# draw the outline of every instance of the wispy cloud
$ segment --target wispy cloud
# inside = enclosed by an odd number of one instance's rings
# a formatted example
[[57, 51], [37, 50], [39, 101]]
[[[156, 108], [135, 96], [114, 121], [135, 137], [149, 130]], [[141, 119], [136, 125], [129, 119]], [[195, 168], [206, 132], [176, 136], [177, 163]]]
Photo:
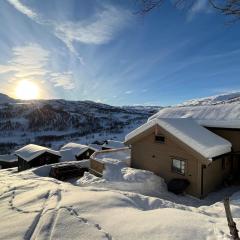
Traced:
[[20, 12], [32, 19], [36, 20], [38, 18], [38, 14], [35, 12], [30, 8], [20, 2], [20, 0], [8, 0], [8, 2], [12, 5]]
[[8, 81], [15, 81], [24, 78], [28, 80], [33, 80], [37, 78], [39, 80], [43, 80], [43, 76], [45, 76], [48, 72], [48, 70], [46, 70], [46, 66], [49, 56], [49, 52], [38, 45], [36, 44], [29, 44], [29, 45], [21, 47], [16, 47], [12, 49], [13, 57], [9, 60], [7, 64], [3, 65], [0, 65], [0, 74], [7, 73], [11, 73], [11, 77]]
[[65, 72], [61, 73], [51, 73], [50, 76], [50, 81], [54, 83], [54, 86], [59, 87], [63, 87], [65, 89], [69, 89], [67, 90], [73, 89], [75, 85], [74, 83], [73, 76], [72, 72]]
[[125, 91], [125, 94], [132, 94], [134, 92], [131, 90], [127, 90], [129, 91]]
[[121, 30], [126, 26], [131, 17], [131, 13], [128, 10], [108, 5], [105, 5], [101, 11], [99, 10], [95, 15], [88, 19], [83, 21], [74, 22], [70, 21], [61, 22], [57, 22], [53, 20], [44, 19], [40, 14], [33, 10], [29, 7], [25, 5], [19, 0], [7, 0], [12, 5], [20, 12], [36, 22], [36, 23], [48, 26], [51, 29], [53, 29], [53, 34], [65, 44], [71, 53], [77, 54], [73, 44], [76, 42], [86, 44], [93, 44], [98, 45], [107, 43], [113, 39], [118, 33]]
[[57, 87], [61, 87], [65, 89], [72, 89], [74, 86], [74, 82], [73, 77], [71, 72], [56, 73], [47, 69], [48, 63], [50, 57], [50, 53], [45, 49], [40, 46], [41, 45], [31, 43], [25, 46], [20, 47], [16, 47], [12, 49], [13, 54], [12, 58], [4, 65], [0, 65], [0, 74], [4, 74], [8, 73], [10, 76], [8, 82], [15, 82], [21, 80], [44, 82], [48, 80], [53, 83], [53, 85]]
[[56, 36], [66, 43], [66, 44], [73, 52], [73, 45], [72, 47], [73, 42], [79, 42], [87, 44], [104, 44], [108, 42], [114, 38], [117, 33], [125, 26], [130, 17], [129, 11], [122, 9], [118, 9], [112, 6], [106, 6], [102, 11], [97, 13], [97, 15], [87, 21], [71, 22], [67, 22], [59, 24], [55, 24], [55, 32]]
[[203, 12], [207, 13], [208, 11], [209, 13], [209, 7], [208, 0], [196, 0], [193, 5], [190, 9], [188, 13], [188, 20], [192, 20], [193, 17], [197, 14]]

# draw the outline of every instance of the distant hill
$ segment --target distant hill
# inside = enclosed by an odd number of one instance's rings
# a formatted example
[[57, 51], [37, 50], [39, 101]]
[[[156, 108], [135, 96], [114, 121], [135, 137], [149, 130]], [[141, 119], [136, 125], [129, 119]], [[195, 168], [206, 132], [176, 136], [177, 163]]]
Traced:
[[92, 143], [97, 140], [102, 141], [109, 139], [123, 140], [126, 133], [127, 133], [143, 123], [152, 115], [158, 111], [161, 107], [133, 106], [117, 107], [91, 101], [69, 101], [60, 99], [54, 100], [40, 100], [22, 101], [12, 99], [6, 95], [1, 94], [0, 109], [0, 153], [4, 154], [28, 143], [34, 143], [51, 147], [56, 148], [70, 141], [74, 141], [84, 143]]
[[240, 126], [240, 92], [236, 92], [234, 93], [228, 93], [209, 97], [197, 99], [190, 100], [178, 105], [164, 108], [157, 113], [150, 117], [149, 120], [151, 120], [157, 117], [160, 118], [186, 118], [190, 117], [208, 125], [210, 125], [214, 123], [216, 127], [216, 122], [221, 125], [221, 124], [227, 127], [231, 127], [235, 128]]
[[240, 92], [231, 92], [233, 93], [228, 93], [212, 96], [203, 98], [193, 99], [187, 101], [182, 103], [183, 104], [179, 104], [176, 106], [195, 106], [208, 105], [212, 105], [228, 103], [239, 102], [240, 104]]
[[4, 94], [0, 93], [0, 104], [9, 103], [15, 103], [17, 100], [14, 99], [9, 97], [10, 96], [8, 96]]

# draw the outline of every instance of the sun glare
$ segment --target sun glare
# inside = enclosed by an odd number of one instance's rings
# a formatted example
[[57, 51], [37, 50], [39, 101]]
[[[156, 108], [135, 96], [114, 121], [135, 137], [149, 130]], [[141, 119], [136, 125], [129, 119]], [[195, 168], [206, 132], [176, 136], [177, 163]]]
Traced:
[[15, 93], [17, 98], [24, 100], [30, 100], [39, 98], [39, 88], [35, 83], [25, 80], [23, 80], [18, 83], [16, 87], [16, 91]]

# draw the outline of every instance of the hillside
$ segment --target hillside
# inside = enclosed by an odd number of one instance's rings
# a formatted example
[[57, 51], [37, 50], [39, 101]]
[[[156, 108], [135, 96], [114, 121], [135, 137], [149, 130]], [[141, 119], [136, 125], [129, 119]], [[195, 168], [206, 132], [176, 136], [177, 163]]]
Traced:
[[160, 108], [156, 107], [116, 107], [104, 104], [87, 101], [48, 100], [22, 101], [9, 98], [5, 95], [2, 95], [3, 102], [0, 102], [0, 155], [9, 152], [27, 143], [33, 143], [50, 146], [56, 148], [68, 141], [79, 141], [83, 143], [91, 143], [97, 140], [103, 141], [109, 138], [123, 140], [125, 133], [131, 131], [132, 129], [146, 121], [148, 117], [155, 113]]
[[235, 128], [239, 128], [240, 124], [240, 92], [218, 95], [205, 98], [197, 99], [190, 100], [184, 103], [173, 106], [167, 107], [162, 109], [157, 113], [151, 116], [149, 120], [156, 118], [192, 118], [196, 120], [201, 124], [208, 126], [213, 126]]
[[178, 106], [193, 106], [210, 105], [215, 105], [227, 103], [233, 103], [240, 102], [240, 92], [232, 92], [228, 93], [202, 98], [194, 99], [189, 100], [177, 105]]

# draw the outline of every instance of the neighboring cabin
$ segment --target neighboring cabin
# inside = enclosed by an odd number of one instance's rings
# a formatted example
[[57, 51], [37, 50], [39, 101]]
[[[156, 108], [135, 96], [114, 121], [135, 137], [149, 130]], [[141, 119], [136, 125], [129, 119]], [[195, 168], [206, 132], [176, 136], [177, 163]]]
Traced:
[[34, 167], [36, 167], [47, 164], [51, 164], [59, 162], [61, 156], [60, 156], [59, 152], [45, 147], [33, 144], [29, 144], [18, 150], [15, 153], [18, 159], [18, 171], [20, 171], [28, 169]]
[[107, 140], [107, 142], [106, 140], [102, 146], [102, 150], [115, 149], [123, 148], [126, 147], [123, 142], [119, 141], [111, 140]]
[[13, 154], [8, 154], [10, 155], [0, 155], [0, 169], [2, 169], [16, 167], [18, 166], [18, 161], [17, 157]]
[[186, 179], [191, 183], [187, 189], [187, 193], [199, 197], [203, 197], [220, 186], [223, 182], [230, 174], [233, 167], [233, 162], [231, 150], [232, 146], [231, 142], [215, 134], [204, 127], [200, 126], [197, 122], [192, 119], [184, 118], [161, 118], [157, 117], [149, 121], [132, 132], [127, 135], [125, 139], [125, 143], [131, 146], [131, 167], [149, 170], [162, 177], [168, 182], [173, 179], [177, 178]]
[[78, 160], [78, 161], [86, 159], [89, 159], [92, 154], [96, 151], [96, 149], [90, 146], [80, 144], [76, 143], [69, 143], [61, 147], [60, 151], [61, 157], [61, 161], [74, 161]]

